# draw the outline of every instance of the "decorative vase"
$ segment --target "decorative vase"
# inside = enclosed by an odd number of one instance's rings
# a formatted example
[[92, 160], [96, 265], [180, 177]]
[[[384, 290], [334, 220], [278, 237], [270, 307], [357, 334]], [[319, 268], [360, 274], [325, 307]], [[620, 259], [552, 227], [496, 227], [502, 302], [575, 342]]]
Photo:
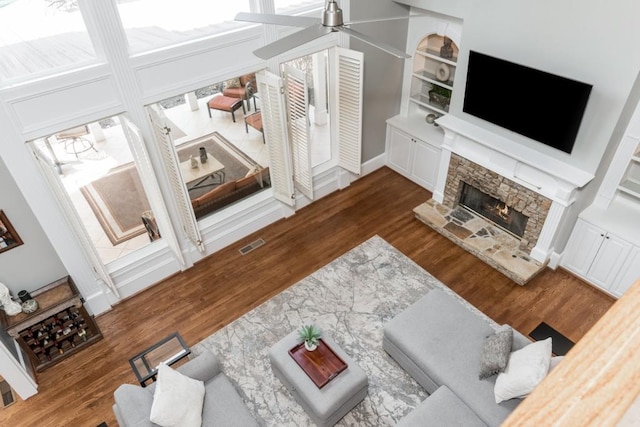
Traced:
[[304, 343], [306, 351], [313, 351], [317, 349], [318, 345], [317, 343], [313, 344], [312, 344], [307, 341], [305, 341]]
[[191, 168], [196, 169], [199, 167], [199, 164], [196, 158], [192, 156], [191, 154], [190, 159]]
[[200, 156], [200, 160], [201, 164], [205, 164], [207, 161], [207, 155], [206, 151], [204, 147], [200, 147], [199, 150]]
[[20, 302], [25, 302], [32, 299], [30, 293], [25, 290], [21, 290], [18, 294], [18, 298], [22, 301]]
[[30, 299], [22, 303], [21, 308], [24, 313], [29, 314], [33, 313], [37, 310], [39, 306], [36, 300], [32, 299]]

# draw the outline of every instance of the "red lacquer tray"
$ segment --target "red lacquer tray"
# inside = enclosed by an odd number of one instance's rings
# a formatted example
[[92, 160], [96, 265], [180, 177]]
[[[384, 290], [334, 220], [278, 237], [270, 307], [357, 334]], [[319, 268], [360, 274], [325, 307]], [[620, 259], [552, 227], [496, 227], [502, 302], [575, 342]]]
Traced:
[[348, 365], [321, 339], [320, 339], [316, 350], [312, 351], [305, 350], [304, 342], [297, 345], [288, 352], [302, 369], [319, 388], [322, 388], [340, 373], [346, 369]]

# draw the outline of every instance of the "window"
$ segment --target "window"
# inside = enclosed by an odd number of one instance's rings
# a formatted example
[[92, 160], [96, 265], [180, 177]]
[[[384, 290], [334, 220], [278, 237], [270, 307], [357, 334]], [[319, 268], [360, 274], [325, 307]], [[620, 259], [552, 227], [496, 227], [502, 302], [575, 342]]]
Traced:
[[151, 107], [150, 115], [152, 120], [167, 123], [159, 126], [170, 128], [169, 137], [158, 135], [158, 144], [169, 145], [162, 148], [166, 169], [176, 171], [169, 174], [181, 180], [174, 190], [176, 199], [182, 198], [185, 193], [180, 187], [186, 188], [185, 215], [192, 209], [196, 219], [200, 219], [258, 192], [270, 187], [269, 158], [262, 130], [260, 104], [254, 72], [204, 87], [189, 93], [164, 100]]
[[308, 107], [309, 141], [311, 157], [311, 167], [316, 167], [332, 159], [330, 131], [328, 92], [329, 83], [328, 78], [328, 53], [326, 50], [289, 61], [281, 66], [282, 73], [286, 64], [305, 73], [307, 82], [308, 94]]
[[148, 0], [118, 0], [117, 4], [121, 20], [125, 29], [131, 53], [138, 53], [160, 48], [183, 42], [213, 35], [226, 33], [248, 25], [249, 24], [234, 21], [235, 15], [239, 12], [250, 12], [250, 0], [221, 1], [199, 0], [166, 1]]
[[96, 56], [76, 0], [0, 0], [0, 80], [5, 81], [23, 80], [27, 77], [35, 77], [69, 69], [73, 67], [83, 66], [96, 61]]
[[322, 7], [325, 1], [319, 0], [274, 0], [274, 2], [276, 13], [283, 14], [297, 14], [301, 13], [317, 8]]
[[39, 158], [44, 161], [42, 166], [53, 168], [58, 176], [69, 201], [77, 213], [84, 229], [102, 263], [105, 264], [134, 251], [160, 238], [161, 234], [151, 210], [133, 155], [123, 130], [119, 117], [114, 117], [62, 131], [50, 136], [33, 142]]

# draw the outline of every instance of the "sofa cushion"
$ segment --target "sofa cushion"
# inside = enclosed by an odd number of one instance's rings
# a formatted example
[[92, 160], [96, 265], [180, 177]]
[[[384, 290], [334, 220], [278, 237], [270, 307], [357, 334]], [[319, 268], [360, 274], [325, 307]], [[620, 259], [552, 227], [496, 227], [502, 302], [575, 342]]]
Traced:
[[505, 371], [499, 374], [496, 380], [494, 392], [496, 403], [515, 398], [522, 398], [527, 396], [545, 377], [549, 370], [551, 355], [551, 337], [544, 340], [532, 343], [520, 350], [513, 352], [509, 358], [509, 362]]
[[200, 427], [202, 423], [202, 415], [205, 390], [204, 383], [181, 374], [165, 364], [161, 364], [158, 369], [157, 381], [149, 420], [163, 427]]
[[[495, 377], [482, 380], [478, 379], [478, 367], [485, 337], [495, 332], [490, 319], [463, 303], [462, 299], [439, 289], [434, 289], [388, 322], [384, 329], [384, 338], [405, 358], [437, 386], [446, 385], [488, 425], [499, 425], [509, 415], [520, 401], [512, 400], [499, 404], [495, 404], [494, 389]], [[410, 372], [424, 387], [428, 387], [418, 376]]]
[[489, 336], [485, 339], [480, 359], [480, 367], [479, 378], [484, 379], [504, 371], [507, 365], [511, 353], [513, 338], [513, 331], [511, 327], [507, 325], [502, 325], [499, 330]]
[[234, 78], [227, 80], [225, 83], [226, 88], [240, 88], [241, 86], [240, 78]]
[[257, 423], [248, 410], [244, 402], [230, 381], [224, 374], [220, 374], [210, 381], [205, 384], [205, 395], [202, 416], [203, 414], [203, 426], [208, 426], [212, 425], [230, 427], [238, 427], [257, 426]]
[[230, 181], [220, 185], [204, 194], [196, 198], [191, 201], [194, 208], [202, 206], [220, 197], [222, 197], [231, 193], [235, 190], [236, 185], [235, 181]]
[[402, 419], [397, 425], [397, 427], [421, 427], [426, 425], [435, 426], [458, 427], [486, 427], [486, 424], [446, 386], [441, 386], [415, 409]]

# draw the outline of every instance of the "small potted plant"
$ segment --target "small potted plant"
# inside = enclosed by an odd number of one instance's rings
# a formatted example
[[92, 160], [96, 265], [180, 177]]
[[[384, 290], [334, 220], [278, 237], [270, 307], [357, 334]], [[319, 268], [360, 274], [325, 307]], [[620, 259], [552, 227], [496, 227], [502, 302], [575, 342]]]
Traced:
[[449, 105], [452, 92], [451, 90], [434, 84], [431, 89], [428, 93], [430, 102], [439, 106], [444, 109], [447, 109]]
[[317, 326], [310, 324], [312, 325], [304, 325], [299, 331], [299, 338], [304, 341], [305, 347], [308, 351], [314, 351], [318, 345], [318, 341], [321, 336], [321, 331]]

